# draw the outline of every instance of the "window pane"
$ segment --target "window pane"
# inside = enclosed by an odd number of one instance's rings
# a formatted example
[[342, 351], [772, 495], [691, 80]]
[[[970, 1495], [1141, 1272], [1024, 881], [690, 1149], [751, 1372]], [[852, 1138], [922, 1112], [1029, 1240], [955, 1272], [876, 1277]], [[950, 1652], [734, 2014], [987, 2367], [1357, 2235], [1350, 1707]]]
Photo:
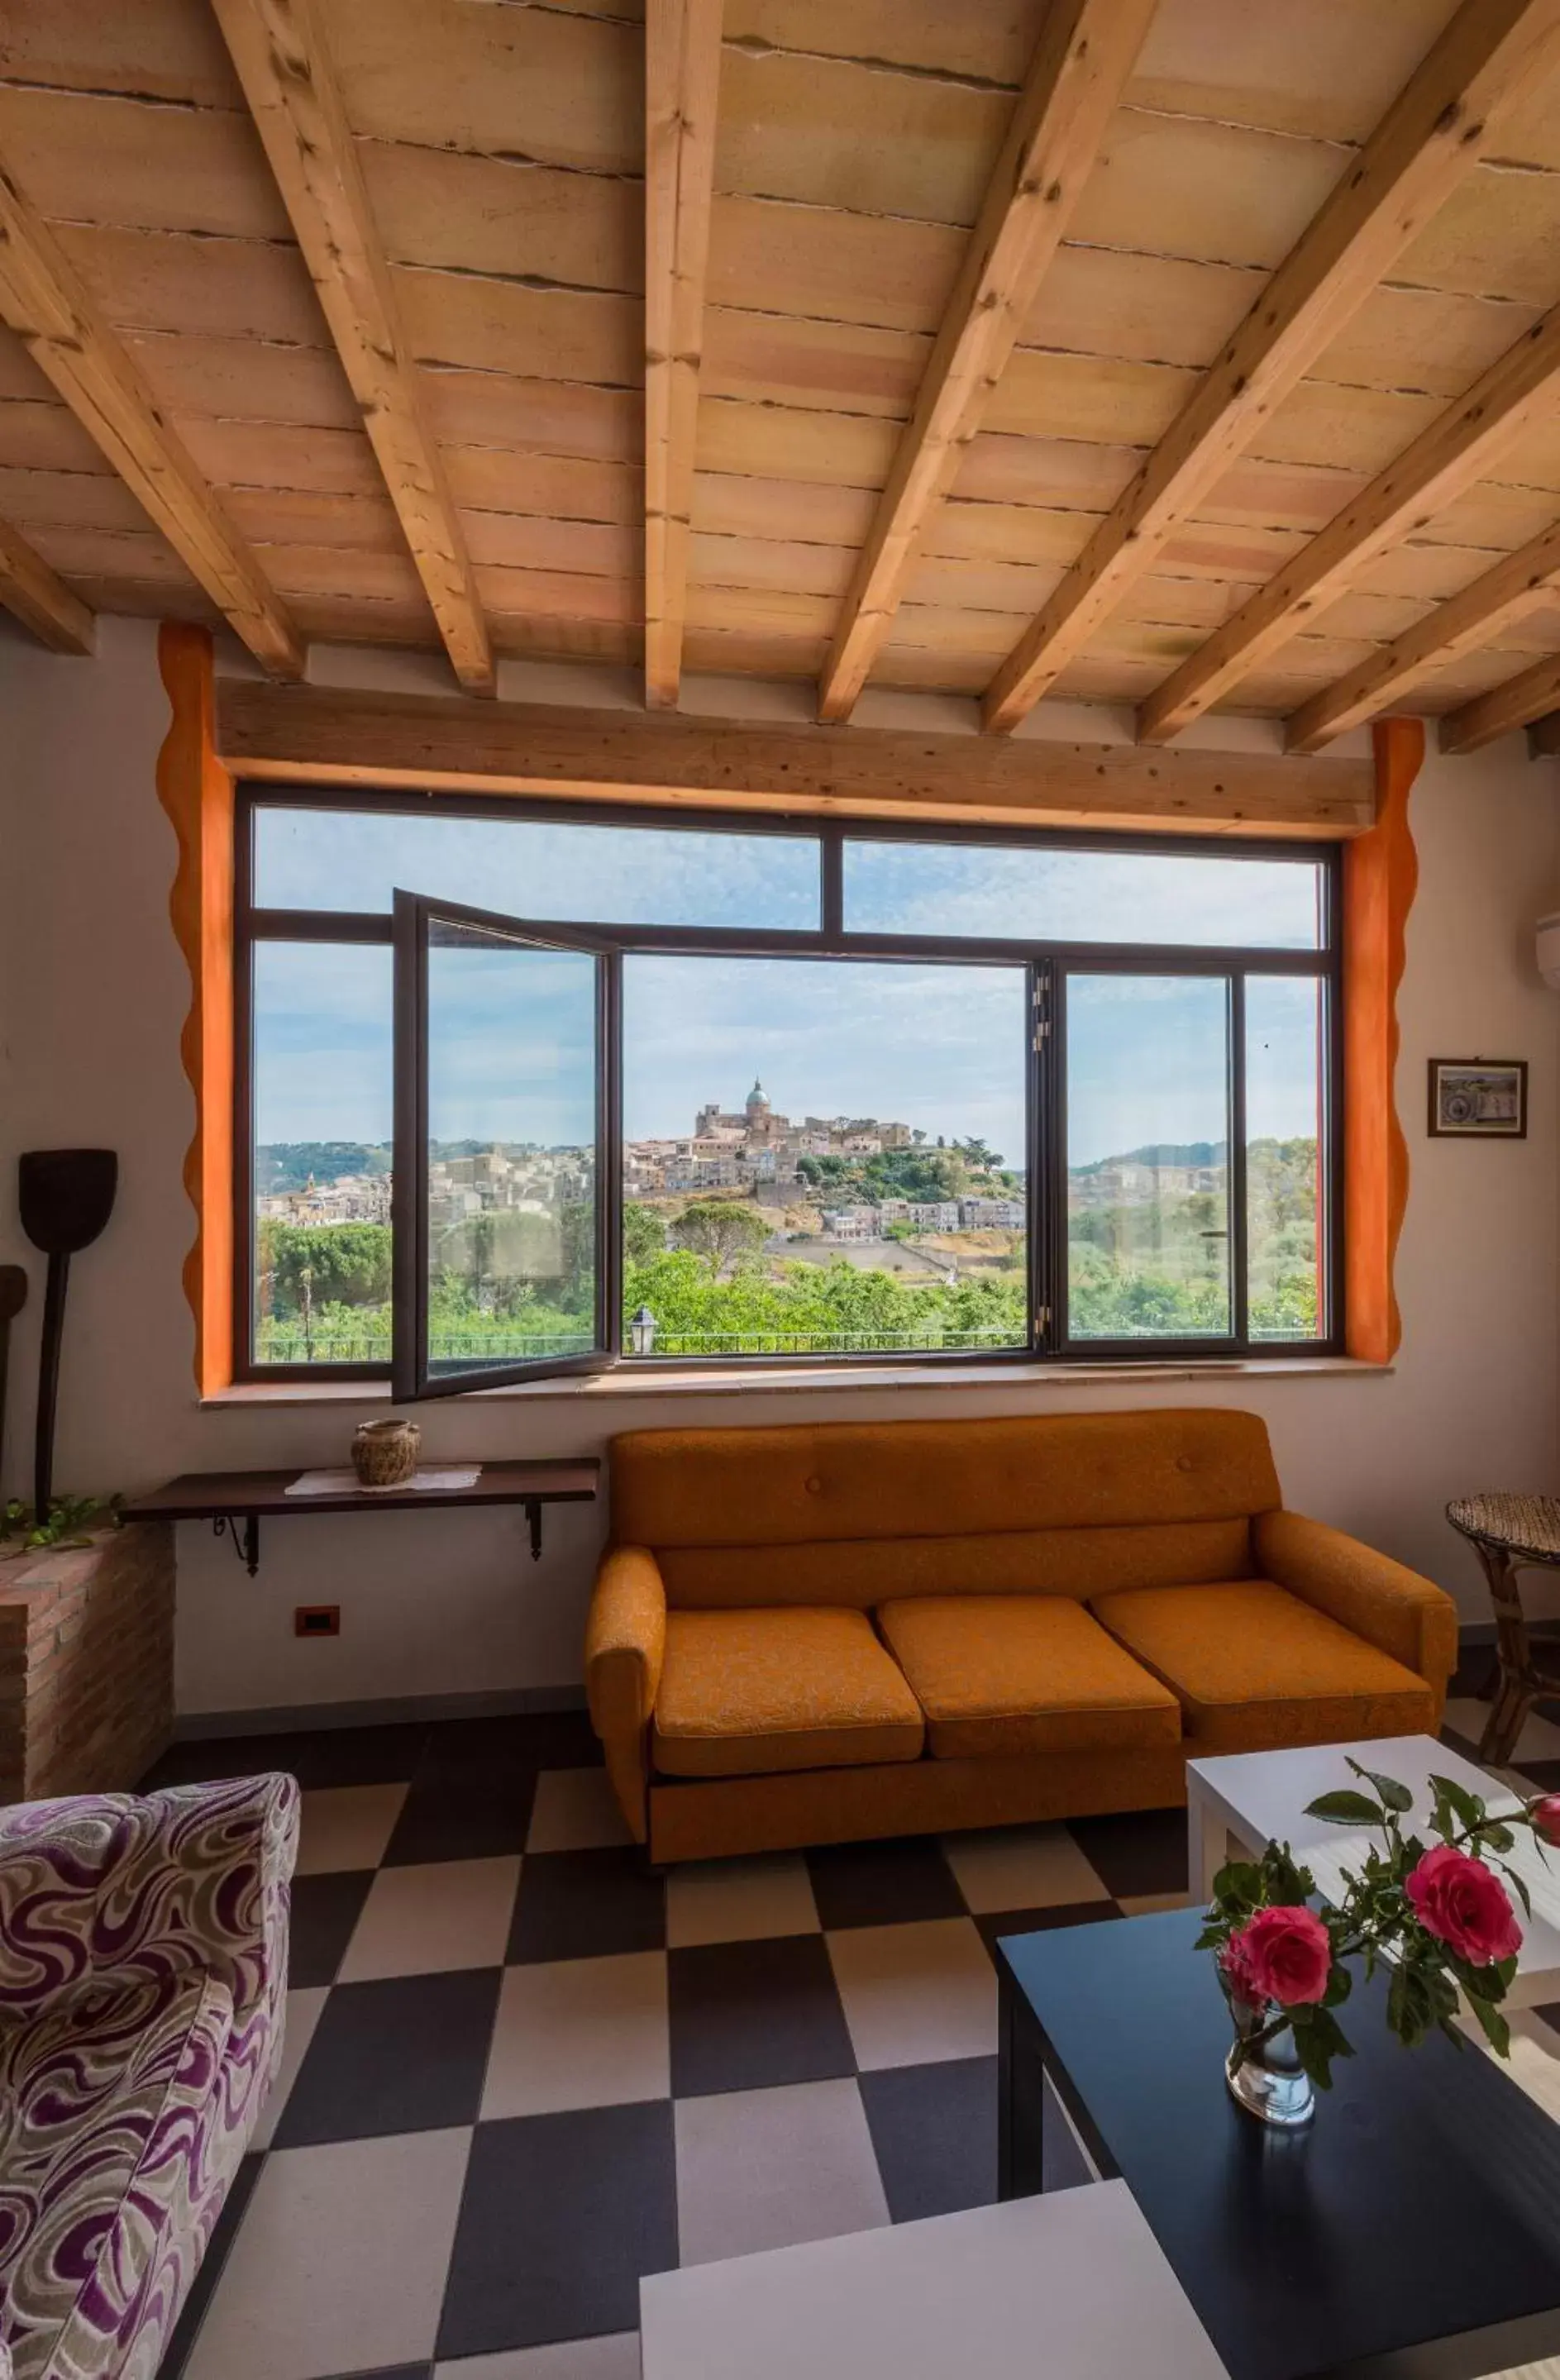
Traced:
[[1044, 941], [1312, 950], [1321, 947], [1324, 872], [1315, 860], [1072, 850], [1016, 845], [974, 845], [863, 841], [846, 844], [845, 921], [848, 930]]
[[364, 809], [285, 808], [262, 805], [254, 813], [254, 903], [261, 907], [389, 913], [396, 885], [448, 901], [537, 920], [814, 929], [820, 925], [820, 847], [812, 837], [395, 813]]
[[1068, 1190], [1068, 1328], [1071, 1340], [1226, 1337], [1232, 1332], [1228, 1192], [1229, 996], [1225, 978], [1075, 975], [1066, 978], [1066, 1076]]
[[1022, 969], [640, 955], [625, 960], [625, 1314], [627, 1344], [658, 1355], [781, 1355], [1027, 1345], [1025, 976]]
[[1325, 1336], [1327, 1328], [1322, 1274], [1325, 1121], [1323, 1097], [1324, 987], [1314, 978], [1249, 977], [1246, 987], [1249, 1318], [1252, 1338], [1294, 1340]]
[[429, 1370], [431, 1375], [589, 1353], [596, 1347], [596, 959], [587, 953], [542, 950], [435, 920], [430, 922], [428, 962], [428, 1078]]
[[261, 1364], [388, 1363], [390, 1353], [392, 1084], [391, 1060], [392, 964], [388, 948], [263, 943], [256, 947], [253, 965], [254, 1260], [252, 1315], [254, 1361]]

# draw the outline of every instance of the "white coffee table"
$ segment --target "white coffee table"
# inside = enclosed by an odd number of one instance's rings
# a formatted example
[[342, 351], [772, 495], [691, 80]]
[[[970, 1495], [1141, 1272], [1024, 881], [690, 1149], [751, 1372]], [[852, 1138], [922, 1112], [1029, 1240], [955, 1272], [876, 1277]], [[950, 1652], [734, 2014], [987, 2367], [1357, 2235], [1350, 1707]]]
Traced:
[[1158, 2380], [1227, 2380], [1227, 2374], [1124, 2183], [1110, 2181], [644, 2277], [640, 2284], [641, 2380], [1005, 2380], [1042, 2370], [1046, 2380], [1123, 2380], [1139, 2374]]
[[[1438, 1773], [1483, 1796], [1492, 1812], [1520, 1806], [1506, 1784], [1434, 1739], [1422, 1734], [1192, 1760], [1188, 1767], [1188, 1877], [1191, 1900], [1206, 1902], [1232, 1843], [1246, 1854], [1260, 1852], [1268, 1840], [1287, 1841], [1298, 1854], [1315, 1845], [1345, 1856], [1371, 1839], [1361, 1829], [1329, 1826], [1305, 1815], [1307, 1804], [1327, 1791], [1355, 1784], [1347, 1759], [1395, 1778], [1415, 1793], [1414, 1810], [1406, 1823], [1422, 1828], [1431, 1807], [1430, 1777]], [[1530, 1917], [1517, 1909], [1525, 1937], [1507, 2005], [1528, 2007], [1560, 1998], [1560, 1926], [1536, 1908]], [[1550, 1873], [1560, 1896], [1560, 1853], [1552, 1855]]]

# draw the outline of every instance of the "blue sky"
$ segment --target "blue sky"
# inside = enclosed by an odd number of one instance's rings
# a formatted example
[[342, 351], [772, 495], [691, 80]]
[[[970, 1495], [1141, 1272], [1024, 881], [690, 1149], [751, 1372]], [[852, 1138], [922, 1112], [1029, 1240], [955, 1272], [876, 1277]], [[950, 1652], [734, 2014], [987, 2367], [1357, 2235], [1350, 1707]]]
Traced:
[[[706, 1099], [739, 1107], [756, 1074], [781, 1112], [873, 1114], [955, 1138], [979, 1134], [1013, 1163], [1023, 1162], [1023, 972], [1018, 966], [637, 955], [625, 961], [625, 1123], [629, 1138], [688, 1133]], [[817, 921], [817, 848], [806, 838], [343, 813], [262, 811], [255, 895], [263, 905], [386, 907], [396, 882], [509, 914], [799, 928]], [[902, 844], [852, 845], [847, 856], [847, 920], [867, 929], [1314, 948], [1318, 872], [1308, 862]], [[437, 1136], [573, 1142], [589, 1136], [590, 962], [573, 953], [435, 953], [433, 1129]], [[255, 978], [257, 1138], [387, 1140], [390, 1131], [390, 956], [386, 948], [260, 945]], [[1069, 1156], [1078, 1164], [1152, 1141], [1224, 1138], [1224, 991], [1207, 979], [1096, 978], [1075, 979], [1070, 1011]], [[1249, 997], [1249, 1111], [1252, 1135], [1314, 1130], [1316, 1008], [1311, 980], [1253, 981]]]

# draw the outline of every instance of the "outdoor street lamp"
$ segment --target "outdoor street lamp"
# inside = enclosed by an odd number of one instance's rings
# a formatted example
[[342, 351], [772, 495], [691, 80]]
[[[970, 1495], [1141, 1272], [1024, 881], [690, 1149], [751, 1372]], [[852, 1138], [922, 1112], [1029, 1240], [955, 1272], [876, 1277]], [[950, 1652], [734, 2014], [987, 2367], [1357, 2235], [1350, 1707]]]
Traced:
[[641, 1305], [630, 1320], [629, 1334], [633, 1354], [641, 1356], [651, 1354], [653, 1351], [657, 1329], [656, 1319], [646, 1305]]

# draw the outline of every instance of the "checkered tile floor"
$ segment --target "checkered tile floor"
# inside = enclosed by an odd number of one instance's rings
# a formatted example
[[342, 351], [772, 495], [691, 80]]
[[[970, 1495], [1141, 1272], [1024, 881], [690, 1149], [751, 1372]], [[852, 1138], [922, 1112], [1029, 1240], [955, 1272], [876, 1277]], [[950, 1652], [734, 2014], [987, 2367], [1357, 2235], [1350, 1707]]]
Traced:
[[[1114, 1919], [1185, 1898], [1185, 1826], [1179, 1812], [778, 1855], [650, 1875], [625, 1839], [586, 1721], [569, 1715], [309, 1733], [176, 1747], [149, 1784], [286, 1767], [304, 1787], [285, 2068], [162, 2370], [172, 2380], [638, 2380], [637, 2287], [640, 2274], [984, 2203], [995, 2191], [995, 1984], [988, 1946], [1001, 1932]], [[1560, 1729], [1536, 1718], [1520, 1754], [1530, 1775], [1560, 1759]], [[1461, 1741], [1483, 1715], [1467, 1704], [1448, 1714]]]

